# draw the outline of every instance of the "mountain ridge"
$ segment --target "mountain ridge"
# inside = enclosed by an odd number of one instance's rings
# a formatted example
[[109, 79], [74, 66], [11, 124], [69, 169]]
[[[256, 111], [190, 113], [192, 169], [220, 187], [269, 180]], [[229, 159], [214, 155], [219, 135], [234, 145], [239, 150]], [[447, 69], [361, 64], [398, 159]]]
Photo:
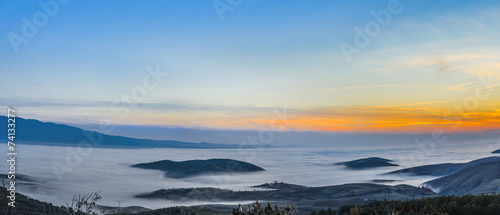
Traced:
[[[207, 143], [203, 142], [199, 143], [176, 141], [177, 140], [160, 140], [142, 139], [127, 137], [106, 134], [94, 131], [90, 131], [67, 125], [50, 122], [44, 122], [34, 119], [25, 119], [20, 117], [16, 117], [16, 139], [14, 141], [32, 145], [71, 146], [76, 146], [83, 141], [87, 141], [95, 147], [108, 148], [186, 148], [209, 149], [237, 148], [241, 146], [234, 144]], [[7, 116], [0, 116], [0, 121], [7, 121]], [[5, 128], [2, 132], [7, 137], [7, 130]], [[270, 147], [268, 145], [259, 147]], [[253, 147], [251, 146], [242, 146], [245, 147]]]
[[[187, 201], [197, 200], [202, 201], [247, 201], [251, 200], [274, 201], [293, 201], [295, 205], [305, 205], [325, 204], [325, 201], [329, 201], [328, 205], [323, 206], [338, 207], [347, 204], [365, 204], [376, 200], [376, 199], [399, 200], [427, 197], [434, 197], [438, 194], [427, 188], [423, 188], [402, 184], [393, 186], [367, 183], [353, 183], [349, 184], [315, 187], [309, 187], [292, 184], [283, 184], [286, 188], [282, 189], [254, 190], [252, 191], [236, 191], [228, 189], [222, 189], [210, 187], [192, 188], [158, 189], [152, 192], [135, 195], [136, 198]], [[252, 186], [259, 187], [263, 185]]]
[[450, 175], [425, 182], [424, 185], [436, 190], [441, 194], [448, 195], [454, 195], [477, 194], [497, 192], [500, 191], [500, 161], [491, 161], [493, 162], [482, 163], [476, 166], [469, 167]]
[[470, 167], [473, 167], [485, 163], [500, 161], [500, 157], [494, 156], [490, 157], [482, 158], [468, 162], [464, 163], [443, 163], [427, 165], [420, 166], [402, 169], [386, 173], [384, 174], [386, 175], [399, 174], [403, 174], [417, 176], [421, 176], [425, 175], [432, 176], [444, 176], [453, 174]]

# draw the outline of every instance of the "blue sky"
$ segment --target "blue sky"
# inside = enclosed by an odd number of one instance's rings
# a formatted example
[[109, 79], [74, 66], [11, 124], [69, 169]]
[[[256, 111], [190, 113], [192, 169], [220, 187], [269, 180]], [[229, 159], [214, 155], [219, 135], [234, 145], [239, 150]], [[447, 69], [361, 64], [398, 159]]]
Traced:
[[[367, 23], [375, 20], [369, 12], [387, 10], [389, 1], [325, 1], [243, 0], [241, 4], [232, 7], [233, 11], [224, 13], [224, 20], [220, 19], [211, 1], [173, 1], [70, 1], [59, 9], [27, 44], [21, 44], [16, 54], [8, 37], [9, 33], [22, 34], [23, 16], [32, 21], [33, 15], [43, 10], [37, 1], [5, 1], [0, 4], [0, 35], [4, 35], [0, 45], [0, 70], [3, 76], [0, 86], [2, 105], [16, 106], [29, 118], [78, 123], [94, 123], [104, 116], [112, 117], [120, 124], [176, 125], [190, 127], [247, 128], [248, 121], [266, 121], [271, 109], [286, 107], [298, 114], [306, 114], [296, 123], [303, 130], [354, 130], [377, 125], [410, 120], [406, 115], [393, 120], [372, 118], [364, 123], [362, 119], [339, 116], [348, 113], [354, 115], [369, 111], [375, 116], [407, 111], [412, 114], [422, 114], [422, 119], [438, 114], [470, 94], [478, 77], [498, 77], [500, 53], [498, 47], [500, 4], [494, 1], [398, 1], [402, 9], [401, 13], [391, 15], [391, 21], [348, 64], [339, 46], [343, 41], [352, 45], [356, 27], [363, 29]], [[160, 65], [161, 71], [169, 73], [168, 79], [142, 99], [127, 119], [117, 119], [117, 113], [109, 110], [110, 104], [139, 85], [147, 73], [145, 67]], [[480, 111], [495, 116], [498, 99], [493, 95], [481, 104]], [[397, 106], [412, 109], [375, 111], [388, 106]], [[404, 104], [427, 104], [418, 107]], [[420, 129], [406, 126], [403, 130]], [[426, 121], [413, 124], [429, 123], [440, 124]], [[330, 123], [339, 125], [323, 126]]]

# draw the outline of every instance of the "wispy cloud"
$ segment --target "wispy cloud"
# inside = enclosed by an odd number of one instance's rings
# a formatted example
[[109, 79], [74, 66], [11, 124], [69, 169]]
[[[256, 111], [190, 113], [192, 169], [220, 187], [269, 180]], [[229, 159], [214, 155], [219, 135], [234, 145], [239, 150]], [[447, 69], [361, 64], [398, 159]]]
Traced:
[[446, 91], [457, 91], [461, 92], [468, 91], [474, 87], [476, 84], [477, 86], [477, 81], [475, 82], [468, 82], [455, 86], [451, 87], [446, 89]]
[[404, 107], [420, 105], [436, 104], [445, 103], [449, 103], [464, 100], [462, 99], [456, 99], [454, 100], [435, 101], [419, 102], [412, 103], [396, 104], [392, 105], [378, 106], [382, 108], [393, 107]]
[[362, 86], [364, 85], [356, 86], [339, 87], [322, 89], [320, 90], [325, 91], [344, 90], [369, 89], [372, 88], [403, 88], [420, 87], [424, 87], [428, 86], [424, 84], [408, 84], [404, 85], [398, 84], [387, 84], [385, 85], [370, 85]]

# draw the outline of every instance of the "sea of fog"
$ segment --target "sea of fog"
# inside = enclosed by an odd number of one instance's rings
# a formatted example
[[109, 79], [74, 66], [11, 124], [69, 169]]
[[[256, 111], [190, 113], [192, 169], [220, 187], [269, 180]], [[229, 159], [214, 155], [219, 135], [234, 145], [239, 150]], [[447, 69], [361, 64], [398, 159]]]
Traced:
[[[18, 184], [16, 189], [20, 192], [36, 199], [62, 205], [70, 202], [74, 194], [101, 191], [103, 199], [98, 203], [111, 206], [125, 206], [138, 205], [150, 208], [158, 208], [176, 205], [186, 205], [203, 204], [207, 202], [175, 202], [160, 200], [151, 200], [135, 199], [134, 195], [165, 188], [212, 187], [240, 190], [252, 190], [251, 186], [276, 181], [311, 186], [321, 186], [360, 182], [369, 182], [374, 179], [389, 179], [404, 180], [400, 182], [417, 186], [432, 178], [422, 177], [385, 176], [381, 174], [386, 172], [417, 165], [448, 162], [465, 162], [484, 157], [492, 156], [491, 151], [499, 148], [498, 144], [491, 142], [480, 143], [439, 145], [434, 148], [422, 149], [415, 145], [403, 148], [354, 147], [339, 147], [240, 149], [116, 149], [93, 148], [79, 161], [73, 159], [69, 161], [77, 164], [59, 178], [54, 171], [54, 163], [67, 165], [67, 157], [76, 151], [76, 148], [35, 145], [18, 145], [17, 173], [33, 177], [38, 181], [37, 185]], [[154, 170], [146, 170], [128, 167], [133, 164], [167, 159], [178, 161], [210, 158], [229, 158], [249, 162], [264, 168], [266, 171], [248, 174], [227, 174], [178, 179], [165, 178], [162, 172]], [[333, 163], [374, 156], [392, 159], [403, 167], [387, 167], [370, 170], [349, 170]], [[1, 174], [6, 174], [8, 170], [7, 162], [2, 162], [0, 169]], [[8, 147], [3, 147], [0, 152], [5, 155]]]

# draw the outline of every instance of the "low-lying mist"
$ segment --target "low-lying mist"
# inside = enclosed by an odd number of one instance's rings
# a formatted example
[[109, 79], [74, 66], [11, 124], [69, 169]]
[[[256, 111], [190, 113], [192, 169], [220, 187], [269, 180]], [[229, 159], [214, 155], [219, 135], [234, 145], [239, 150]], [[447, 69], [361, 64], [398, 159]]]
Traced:
[[[499, 146], [490, 143], [458, 144], [437, 145], [433, 153], [425, 155], [416, 147], [396, 148], [392, 149], [371, 147], [361, 148], [357, 147], [340, 149], [332, 147], [300, 148], [233, 149], [113, 149], [93, 148], [88, 154], [75, 159], [73, 153], [79, 149], [68, 147], [57, 147], [34, 145], [18, 145], [17, 168], [16, 173], [31, 176], [37, 181], [36, 185], [17, 184], [17, 191], [37, 199], [50, 202], [56, 205], [67, 205], [75, 194], [94, 192], [100, 190], [103, 197], [99, 204], [114, 206], [129, 206], [136, 205], [152, 208], [158, 208], [176, 205], [188, 205], [205, 204], [209, 202], [179, 202], [134, 198], [135, 195], [160, 189], [202, 187], [210, 187], [239, 190], [253, 190], [252, 186], [275, 181], [311, 186], [323, 186], [362, 182], [370, 182], [374, 179], [401, 180], [392, 184], [404, 183], [419, 186], [432, 177], [413, 177], [380, 175], [384, 173], [413, 165], [405, 161], [412, 153], [419, 152], [423, 157], [417, 165], [448, 162], [466, 162], [474, 159], [491, 156], [491, 152]], [[169, 159], [177, 161], [211, 158], [228, 158], [249, 162], [267, 170], [253, 173], [212, 175], [180, 179], [165, 178], [163, 171], [149, 170], [128, 167], [133, 164]], [[334, 163], [367, 157], [381, 157], [394, 160], [401, 167], [386, 167], [369, 170], [351, 170], [341, 166], [335, 166]], [[66, 165], [76, 163], [59, 178], [53, 166]], [[1, 165], [0, 170], [3, 174], [8, 172], [7, 165]], [[6, 149], [2, 149], [1, 153], [6, 154]]]

